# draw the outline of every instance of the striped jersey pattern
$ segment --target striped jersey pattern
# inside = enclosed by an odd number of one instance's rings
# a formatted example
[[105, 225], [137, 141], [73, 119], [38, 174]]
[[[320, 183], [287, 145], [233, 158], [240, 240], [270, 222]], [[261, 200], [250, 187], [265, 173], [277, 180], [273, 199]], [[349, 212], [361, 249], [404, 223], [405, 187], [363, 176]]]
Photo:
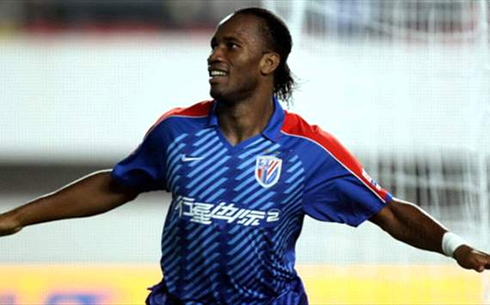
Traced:
[[300, 116], [284, 111], [275, 99], [275, 111], [267, 126], [261, 134], [232, 147], [219, 129], [215, 113], [216, 101], [201, 102], [188, 108], [176, 109], [164, 114], [150, 130], [137, 150], [113, 168], [112, 177], [121, 183], [143, 191], [166, 190], [172, 194], [172, 201], [168, 212], [162, 237], [161, 265], [164, 278], [161, 284], [154, 287], [148, 301], [152, 304], [173, 304], [177, 302], [188, 304], [307, 304], [307, 299], [301, 282], [295, 270], [295, 245], [301, 231], [304, 216], [308, 215], [318, 220], [343, 223], [356, 226], [377, 212], [391, 199], [391, 195], [384, 190], [364, 171], [359, 163], [336, 139], [319, 128], [305, 122]]

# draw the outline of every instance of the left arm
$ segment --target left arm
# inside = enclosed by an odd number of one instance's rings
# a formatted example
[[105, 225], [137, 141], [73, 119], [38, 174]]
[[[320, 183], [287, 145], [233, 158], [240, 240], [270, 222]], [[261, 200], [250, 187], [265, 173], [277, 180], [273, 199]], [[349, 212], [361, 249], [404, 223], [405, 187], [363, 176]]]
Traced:
[[[388, 204], [379, 212], [370, 218], [370, 221], [377, 225], [396, 239], [411, 245], [420, 249], [436, 252], [444, 254], [442, 247], [443, 235], [449, 231], [420, 208], [415, 205], [408, 202], [393, 198], [392, 202]], [[467, 245], [461, 245], [454, 251], [453, 256], [462, 268], [471, 269], [480, 272], [490, 268], [490, 256]]]

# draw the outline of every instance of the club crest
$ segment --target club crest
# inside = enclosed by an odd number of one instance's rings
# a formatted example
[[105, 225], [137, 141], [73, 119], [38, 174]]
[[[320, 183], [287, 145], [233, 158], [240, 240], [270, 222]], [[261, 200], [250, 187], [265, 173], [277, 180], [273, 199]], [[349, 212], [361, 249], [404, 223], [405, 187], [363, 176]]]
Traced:
[[255, 177], [258, 183], [265, 188], [271, 187], [277, 183], [281, 174], [282, 160], [276, 157], [272, 156], [258, 156], [256, 160], [255, 173]]

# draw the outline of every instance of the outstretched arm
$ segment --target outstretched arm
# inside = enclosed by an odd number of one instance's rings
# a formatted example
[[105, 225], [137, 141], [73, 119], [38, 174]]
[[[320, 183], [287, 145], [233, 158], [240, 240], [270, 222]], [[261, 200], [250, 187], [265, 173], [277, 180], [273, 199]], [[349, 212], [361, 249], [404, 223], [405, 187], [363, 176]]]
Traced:
[[49, 194], [36, 199], [26, 204], [0, 215], [0, 236], [10, 235], [19, 231], [24, 227], [29, 225], [62, 219], [91, 216], [103, 213], [134, 199], [139, 194], [135, 190], [124, 187], [112, 179], [109, 170], [105, 170], [91, 174], [72, 183], [55, 192]]
[[[443, 237], [449, 231], [440, 224], [425, 212], [414, 204], [394, 198], [393, 201], [386, 205], [380, 212], [369, 219], [387, 232], [394, 238], [418, 248], [444, 254], [443, 247]], [[458, 264], [464, 268], [474, 270], [480, 272], [490, 268], [490, 256], [487, 254], [472, 248], [468, 245], [464, 244], [456, 248], [452, 256], [457, 260]]]

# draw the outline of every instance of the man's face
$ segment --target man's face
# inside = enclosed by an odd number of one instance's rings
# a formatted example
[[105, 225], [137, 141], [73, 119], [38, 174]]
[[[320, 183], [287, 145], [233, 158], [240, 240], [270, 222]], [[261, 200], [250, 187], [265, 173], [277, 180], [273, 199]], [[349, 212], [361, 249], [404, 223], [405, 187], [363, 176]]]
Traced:
[[211, 41], [212, 51], [208, 59], [209, 82], [211, 87], [210, 92], [211, 96], [215, 99], [227, 102], [234, 102], [250, 96], [256, 89], [259, 83], [261, 74], [260, 67], [261, 59], [263, 55], [264, 43], [261, 35], [259, 31], [260, 21], [257, 17], [245, 15], [232, 16], [232, 17], [219, 25]]

